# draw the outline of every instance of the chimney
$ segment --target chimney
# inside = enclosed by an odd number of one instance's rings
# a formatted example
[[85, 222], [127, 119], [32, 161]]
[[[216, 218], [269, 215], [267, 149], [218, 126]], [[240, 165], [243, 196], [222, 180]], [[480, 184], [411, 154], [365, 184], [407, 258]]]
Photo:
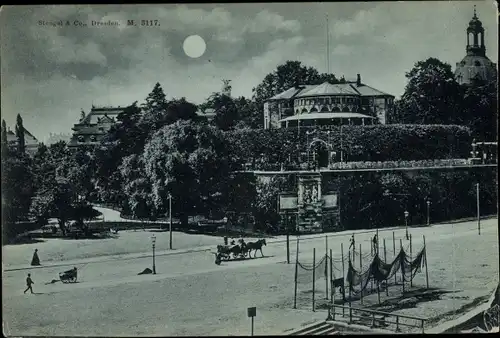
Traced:
[[356, 82], [357, 86], [361, 86], [361, 78], [360, 74], [357, 74], [357, 81]]

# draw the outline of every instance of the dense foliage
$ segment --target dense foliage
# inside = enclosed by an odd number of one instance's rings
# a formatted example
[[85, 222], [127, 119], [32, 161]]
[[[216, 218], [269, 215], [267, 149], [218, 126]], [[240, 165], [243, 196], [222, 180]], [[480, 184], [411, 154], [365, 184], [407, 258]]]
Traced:
[[338, 154], [343, 151], [343, 161], [381, 161], [468, 158], [472, 140], [469, 128], [453, 125], [375, 125], [373, 126], [345, 126], [334, 129], [329, 133], [324, 131], [308, 134], [308, 130], [304, 128], [299, 132], [295, 129], [278, 129], [258, 130], [242, 129], [226, 133], [235, 163], [242, 166], [249, 162], [253, 168], [264, 169], [280, 169], [281, 165], [300, 165], [299, 157], [301, 153], [307, 152], [307, 145], [318, 137], [331, 144]]
[[[344, 82], [331, 74], [323, 74], [296, 61], [288, 61], [266, 76], [254, 90], [252, 99], [230, 96], [227, 91], [214, 93], [199, 107], [183, 98], [168, 98], [160, 84], [156, 84], [143, 103], [134, 102], [118, 116], [118, 123], [112, 127], [99, 145], [70, 149], [63, 141], [48, 147], [42, 144], [33, 156], [26, 155], [25, 132], [21, 115], [17, 119], [16, 129], [17, 147], [8, 145], [5, 121], [2, 121], [2, 209], [7, 228], [12, 229], [21, 221], [36, 220], [42, 226], [50, 216], [57, 218], [64, 232], [69, 220], [75, 220], [78, 226], [85, 228], [85, 221], [96, 217], [90, 205], [96, 202], [118, 207], [124, 215], [139, 219], [153, 219], [167, 216], [169, 211], [186, 226], [189, 215], [220, 219], [227, 215], [232, 223], [239, 223], [243, 215], [252, 221], [258, 230], [275, 231], [280, 220], [277, 208], [279, 192], [297, 189], [296, 176], [257, 177], [250, 174], [233, 173], [244, 168], [271, 170], [302, 168], [307, 161], [308, 146], [316, 137], [332, 145], [334, 167], [390, 167], [397, 164], [435, 163], [441, 165], [469, 157], [472, 138], [496, 140], [496, 83], [478, 83], [474, 86], [462, 87], [456, 84], [450, 66], [436, 59], [429, 59], [418, 63], [407, 75], [408, 85], [391, 120], [402, 124], [339, 127], [326, 131], [314, 131], [308, 128], [294, 129], [262, 130], [262, 105], [265, 100], [297, 84], [318, 84], [328, 80], [333, 83]], [[439, 172], [435, 171], [410, 176], [396, 172], [385, 174], [344, 175], [339, 178], [324, 177], [324, 185], [340, 192], [343, 228], [350, 229], [401, 224], [403, 211], [409, 210], [412, 224], [424, 224], [427, 198], [432, 202], [431, 218], [434, 222], [472, 216], [475, 211], [475, 182], [480, 182], [482, 214], [496, 213], [496, 174], [490, 171]], [[197, 110], [214, 109], [215, 116], [212, 122], [198, 116]], [[171, 211], [168, 196], [172, 196]]]
[[470, 127], [474, 135], [481, 140], [492, 141], [496, 140], [497, 136], [496, 128], [498, 115], [497, 108], [497, 78], [490, 82], [475, 81], [472, 86], [466, 85], [460, 86], [455, 78], [450, 65], [434, 58], [430, 58], [426, 60], [417, 62], [413, 68], [406, 75], [408, 82], [403, 95], [396, 103], [394, 113], [387, 119], [392, 123], [439, 124], [458, 124]]

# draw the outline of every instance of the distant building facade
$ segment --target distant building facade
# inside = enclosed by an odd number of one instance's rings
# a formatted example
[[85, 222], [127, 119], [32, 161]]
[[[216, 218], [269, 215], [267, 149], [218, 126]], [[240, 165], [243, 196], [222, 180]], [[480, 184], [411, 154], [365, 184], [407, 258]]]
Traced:
[[203, 110], [199, 110], [195, 113], [200, 117], [205, 119], [210, 123], [212, 123], [213, 122], [216, 115], [215, 109], [211, 108], [208, 108]]
[[475, 8], [474, 10], [474, 14], [466, 30], [467, 36], [466, 55], [461, 61], [456, 64], [455, 77], [459, 84], [468, 85], [474, 84], [474, 81], [480, 80], [485, 81], [496, 79], [497, 75], [497, 71], [496, 64], [491, 61], [486, 55], [486, 47], [484, 41], [484, 35], [485, 31], [481, 21], [478, 19]]
[[[26, 153], [30, 155], [34, 155], [37, 151], [40, 143], [37, 138], [30, 133], [25, 127], [24, 129], [25, 149]], [[19, 141], [15, 133], [9, 128], [7, 132], [7, 142], [9, 149], [14, 150], [18, 148]]]
[[71, 140], [72, 136], [72, 134], [68, 133], [50, 133], [45, 142], [48, 145], [54, 144], [62, 141], [66, 143], [67, 143]]
[[291, 88], [267, 100], [264, 104], [264, 129], [276, 128], [313, 127], [327, 129], [331, 126], [385, 124], [389, 113], [394, 109], [394, 96], [386, 93], [362, 83], [358, 73], [356, 81], [347, 81], [346, 83], [336, 84], [325, 82], [319, 85], [302, 85]]
[[69, 146], [74, 148], [85, 145], [95, 145], [99, 143], [113, 125], [117, 123], [117, 118], [119, 114], [123, 112], [125, 108], [119, 107], [94, 107], [93, 105], [91, 110], [86, 116], [84, 111], [82, 111], [80, 121], [73, 126], [73, 134], [68, 144]]

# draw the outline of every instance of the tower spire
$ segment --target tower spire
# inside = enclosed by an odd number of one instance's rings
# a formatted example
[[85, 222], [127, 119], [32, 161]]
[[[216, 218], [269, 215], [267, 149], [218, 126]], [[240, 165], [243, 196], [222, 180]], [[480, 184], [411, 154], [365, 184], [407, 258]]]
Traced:
[[476, 5], [472, 6], [474, 7], [474, 18], [477, 18], [476, 11]]

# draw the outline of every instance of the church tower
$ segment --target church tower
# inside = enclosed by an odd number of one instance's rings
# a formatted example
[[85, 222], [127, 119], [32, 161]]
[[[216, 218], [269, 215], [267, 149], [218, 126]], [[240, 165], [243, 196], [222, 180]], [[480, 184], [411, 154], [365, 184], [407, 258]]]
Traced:
[[456, 64], [455, 77], [459, 84], [471, 85], [477, 80], [488, 81], [497, 77], [496, 63], [491, 62], [486, 55], [486, 47], [484, 41], [484, 35], [485, 31], [479, 18], [477, 17], [475, 5], [474, 6], [474, 14], [466, 30], [467, 36], [466, 55], [462, 61]]

